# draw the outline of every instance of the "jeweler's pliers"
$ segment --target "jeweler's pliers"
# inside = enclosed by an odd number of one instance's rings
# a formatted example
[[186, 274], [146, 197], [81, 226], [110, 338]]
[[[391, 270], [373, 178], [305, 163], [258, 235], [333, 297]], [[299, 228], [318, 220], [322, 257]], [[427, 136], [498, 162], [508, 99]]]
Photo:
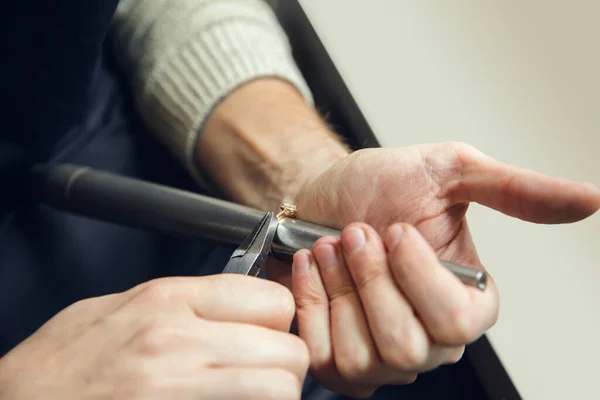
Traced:
[[229, 261], [223, 271], [223, 273], [233, 273], [256, 276], [265, 268], [267, 259], [278, 227], [279, 221], [273, 212], [268, 212], [250, 234], [233, 253]]

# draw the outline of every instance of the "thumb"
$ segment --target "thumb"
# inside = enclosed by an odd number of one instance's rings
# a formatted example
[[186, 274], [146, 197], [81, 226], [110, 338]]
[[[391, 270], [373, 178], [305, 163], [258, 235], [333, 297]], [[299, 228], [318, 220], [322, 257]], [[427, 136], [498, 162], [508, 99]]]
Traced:
[[588, 217], [600, 209], [600, 188], [592, 183], [571, 181], [550, 176], [497, 161], [469, 146], [458, 146], [456, 151], [462, 167], [461, 179], [449, 188], [447, 194], [453, 203], [468, 202], [476, 202], [511, 216], [531, 222], [553, 224], [575, 222]]

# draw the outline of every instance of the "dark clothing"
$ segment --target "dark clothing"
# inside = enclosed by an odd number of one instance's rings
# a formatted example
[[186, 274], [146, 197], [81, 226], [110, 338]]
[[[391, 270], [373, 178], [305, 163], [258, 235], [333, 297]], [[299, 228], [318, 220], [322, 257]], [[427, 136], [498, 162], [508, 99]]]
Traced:
[[[139, 178], [181, 187], [191, 190], [193, 186], [185, 171], [139, 126], [131, 106], [132, 102], [115, 72], [105, 37], [108, 24], [118, 1], [62, 0], [55, 2], [12, 2], [18, 17], [10, 20], [1, 39], [10, 50], [1, 65], [0, 82], [4, 106], [0, 108], [2, 127], [0, 139], [2, 190], [0, 232], [0, 356], [26, 337], [61, 309], [82, 298], [125, 290], [143, 281], [165, 275], [193, 275], [204, 265], [213, 247], [196, 241], [179, 239], [80, 217], [22, 201], [24, 173], [33, 162], [80, 164]], [[213, 264], [222, 268], [228, 255]]]
[[[219, 273], [233, 249], [126, 227], [73, 215], [29, 202], [22, 196], [26, 171], [35, 163], [74, 163], [191, 190], [197, 190], [184, 170], [145, 132], [133, 110], [133, 102], [114, 65], [106, 38], [107, 28], [119, 0], [71, 0], [31, 1], [9, 1], [5, 8], [0, 41], [3, 58], [0, 64], [0, 188], [0, 357], [62, 309], [80, 299], [126, 290], [139, 283], [161, 276]], [[431, 383], [440, 374], [446, 384], [439, 387], [455, 389], [453, 393], [444, 392], [446, 398], [472, 398], [466, 385], [460, 385], [460, 376], [468, 366], [460, 364], [449, 373], [426, 374], [416, 385], [402, 388], [383, 388], [379, 398], [423, 399], [438, 392]], [[305, 387], [313, 400], [329, 398], [309, 378]]]
[[36, 161], [47, 161], [59, 143], [60, 139], [75, 130], [83, 124], [97, 90], [102, 47], [110, 21], [119, 0], [86, 1], [70, 0], [38, 1], [16, 1], [12, 0], [3, 5], [0, 44], [2, 59], [0, 63], [0, 95], [3, 99], [0, 113], [2, 128], [0, 151], [0, 175], [4, 180], [10, 172], [15, 172], [13, 167]]

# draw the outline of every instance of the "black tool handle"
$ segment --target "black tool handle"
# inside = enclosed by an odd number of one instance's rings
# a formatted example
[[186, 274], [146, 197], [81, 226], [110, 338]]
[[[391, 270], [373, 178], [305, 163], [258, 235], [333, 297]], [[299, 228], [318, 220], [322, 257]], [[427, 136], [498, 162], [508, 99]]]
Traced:
[[45, 202], [57, 208], [94, 218], [140, 228], [161, 231], [166, 233], [213, 240], [224, 243], [239, 244], [248, 235], [263, 216], [263, 212], [221, 200], [161, 185], [75, 165], [60, 165], [49, 167], [41, 166], [34, 168], [32, 172], [35, 184], [34, 192], [37, 199]]

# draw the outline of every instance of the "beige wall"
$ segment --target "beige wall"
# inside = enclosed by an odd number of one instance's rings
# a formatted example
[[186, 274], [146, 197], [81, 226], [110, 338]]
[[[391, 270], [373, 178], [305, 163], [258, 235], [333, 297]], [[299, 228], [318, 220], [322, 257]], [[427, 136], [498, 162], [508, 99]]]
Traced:
[[[558, 176], [600, 183], [600, 48], [600, 1], [572, 1], [516, 0], [502, 1], [300, 0], [306, 11], [372, 127], [384, 146], [399, 146], [425, 142], [466, 141], [496, 158]], [[537, 226], [514, 220], [474, 205], [468, 216], [482, 259], [498, 281], [502, 296], [500, 322], [488, 335], [523, 397], [527, 399], [600, 399], [600, 290], [600, 214], [579, 224], [549, 227]]]

